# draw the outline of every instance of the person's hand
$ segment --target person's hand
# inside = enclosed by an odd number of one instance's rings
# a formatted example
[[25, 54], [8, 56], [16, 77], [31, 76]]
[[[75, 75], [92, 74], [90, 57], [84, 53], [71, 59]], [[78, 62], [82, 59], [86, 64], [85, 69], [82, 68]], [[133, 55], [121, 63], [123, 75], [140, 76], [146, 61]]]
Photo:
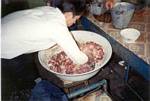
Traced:
[[109, 10], [113, 7], [114, 4], [114, 0], [107, 0], [105, 4], [106, 9]]

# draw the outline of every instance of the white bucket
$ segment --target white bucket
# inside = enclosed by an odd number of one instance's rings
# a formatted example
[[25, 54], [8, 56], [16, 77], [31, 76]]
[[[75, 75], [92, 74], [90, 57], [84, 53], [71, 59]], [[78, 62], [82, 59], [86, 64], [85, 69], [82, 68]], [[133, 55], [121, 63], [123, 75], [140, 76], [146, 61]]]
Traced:
[[120, 28], [118, 29], [126, 28], [128, 25], [133, 15], [135, 8], [135, 6], [133, 4], [125, 2], [119, 2], [115, 4], [111, 11], [112, 21], [113, 24], [115, 28]]

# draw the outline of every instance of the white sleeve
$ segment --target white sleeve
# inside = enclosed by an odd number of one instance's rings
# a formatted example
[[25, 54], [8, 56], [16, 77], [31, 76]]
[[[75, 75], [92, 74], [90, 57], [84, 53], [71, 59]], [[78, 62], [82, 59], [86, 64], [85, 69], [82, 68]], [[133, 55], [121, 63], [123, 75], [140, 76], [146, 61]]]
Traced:
[[52, 40], [56, 42], [57, 44], [61, 46], [64, 51], [72, 61], [76, 64], [83, 64], [88, 61], [88, 57], [83, 53], [82, 53], [74, 40], [67, 27], [68, 26], [58, 25], [54, 26], [58, 28], [53, 28], [56, 29], [51, 36]]

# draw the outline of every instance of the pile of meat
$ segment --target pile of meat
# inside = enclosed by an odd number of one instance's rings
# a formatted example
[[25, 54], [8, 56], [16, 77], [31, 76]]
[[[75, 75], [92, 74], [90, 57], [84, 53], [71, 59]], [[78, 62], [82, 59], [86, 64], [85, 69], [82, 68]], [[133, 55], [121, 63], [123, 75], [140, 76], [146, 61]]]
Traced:
[[63, 52], [65, 51], [62, 51], [59, 53], [51, 57], [52, 58], [48, 61], [49, 67], [49, 68], [55, 72], [66, 74], [79, 74], [87, 72], [92, 70], [96, 67], [90, 66], [95, 64], [97, 63], [101, 63], [102, 58], [103, 60], [104, 50], [103, 52], [102, 46], [101, 46], [98, 44], [91, 41], [88, 42], [84, 43], [83, 43], [79, 45], [80, 50], [85, 53], [88, 57], [89, 58], [88, 62], [82, 65], [78, 65], [74, 64], [70, 58]]

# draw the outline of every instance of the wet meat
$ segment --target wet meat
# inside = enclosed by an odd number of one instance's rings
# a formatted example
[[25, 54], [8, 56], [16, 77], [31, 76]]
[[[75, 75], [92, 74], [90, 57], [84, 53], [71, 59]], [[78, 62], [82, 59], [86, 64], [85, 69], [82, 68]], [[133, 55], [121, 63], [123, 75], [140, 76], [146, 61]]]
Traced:
[[52, 58], [48, 61], [49, 67], [50, 69], [54, 71], [59, 73], [70, 74], [79, 74], [84, 73], [90, 71], [94, 69], [95, 68], [91, 67], [92, 64], [101, 63], [101, 61], [103, 58], [104, 52], [101, 46], [98, 44], [91, 41], [88, 42], [84, 43], [81, 43], [79, 46], [79, 47], [81, 51], [85, 53], [88, 57], [89, 58], [88, 62], [82, 65], [78, 65], [74, 64], [70, 58], [62, 51], [59, 53], [51, 57]]

